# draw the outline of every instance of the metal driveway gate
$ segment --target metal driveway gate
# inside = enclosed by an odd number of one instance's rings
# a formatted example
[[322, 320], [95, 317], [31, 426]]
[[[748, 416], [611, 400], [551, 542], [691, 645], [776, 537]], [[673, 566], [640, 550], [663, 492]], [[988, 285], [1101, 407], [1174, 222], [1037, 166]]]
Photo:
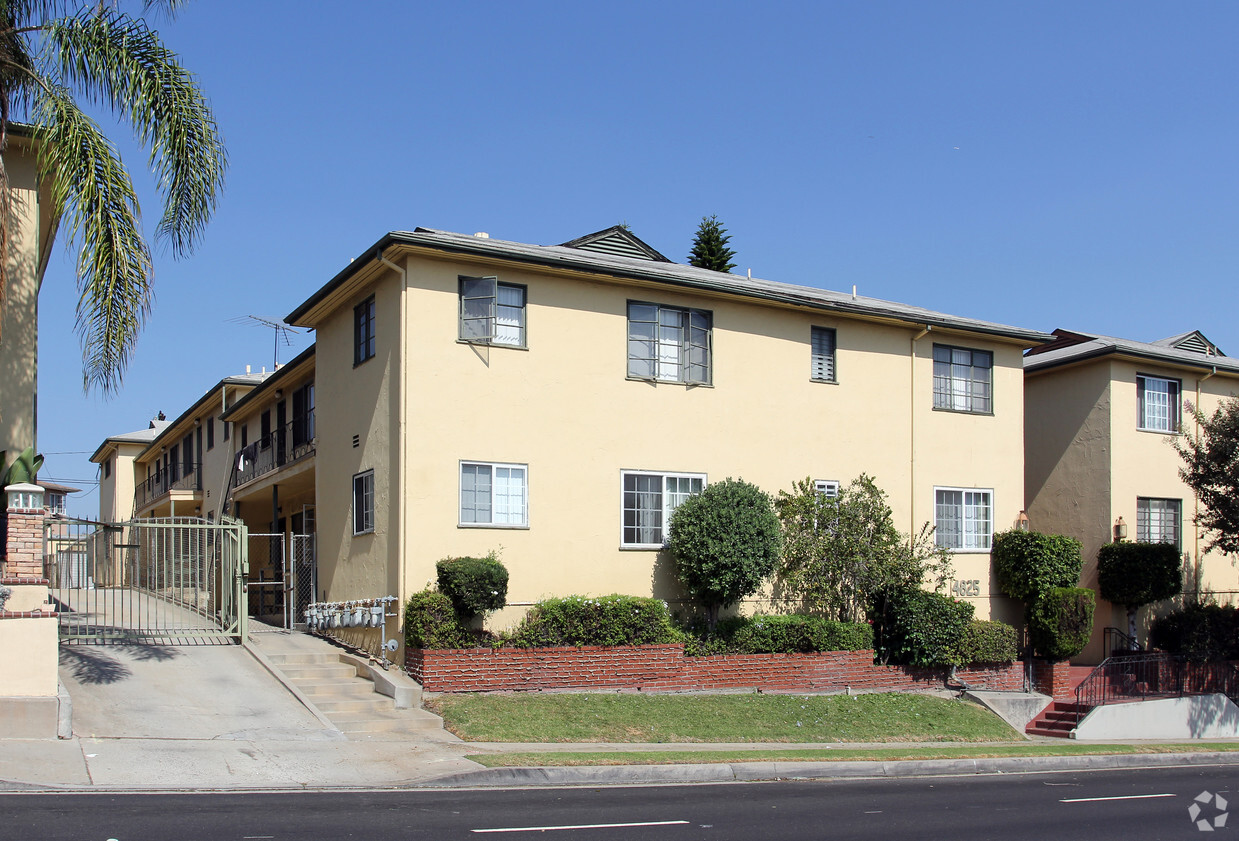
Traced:
[[57, 605], [61, 640], [243, 641], [246, 631], [245, 584], [248, 568], [246, 525], [229, 517], [218, 524], [195, 518], [166, 518], [112, 524], [80, 520], [47, 519], [44, 526], [44, 572]]

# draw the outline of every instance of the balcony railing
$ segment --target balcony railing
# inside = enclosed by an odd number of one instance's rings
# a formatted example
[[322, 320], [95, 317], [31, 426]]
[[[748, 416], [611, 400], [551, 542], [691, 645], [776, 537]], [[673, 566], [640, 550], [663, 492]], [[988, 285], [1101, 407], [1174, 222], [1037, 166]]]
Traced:
[[178, 464], [159, 469], [143, 482], [139, 483], [135, 491], [134, 503], [136, 511], [152, 503], [172, 490], [202, 490], [201, 464], [196, 463], [191, 465]]
[[238, 451], [234, 467], [232, 486], [237, 488], [273, 471], [298, 462], [315, 452], [315, 431], [313, 414], [305, 418], [297, 419], [280, 427]]

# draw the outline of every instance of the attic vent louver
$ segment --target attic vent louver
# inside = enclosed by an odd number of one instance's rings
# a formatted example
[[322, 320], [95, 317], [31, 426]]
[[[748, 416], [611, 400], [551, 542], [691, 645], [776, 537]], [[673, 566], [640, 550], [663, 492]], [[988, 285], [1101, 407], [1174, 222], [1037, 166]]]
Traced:
[[1197, 334], [1193, 334], [1181, 342], [1176, 345], [1177, 349], [1203, 354], [1209, 354], [1212, 348]]
[[562, 244], [563, 246], [602, 254], [661, 262], [671, 262], [666, 257], [621, 226], [614, 227], [590, 234]]

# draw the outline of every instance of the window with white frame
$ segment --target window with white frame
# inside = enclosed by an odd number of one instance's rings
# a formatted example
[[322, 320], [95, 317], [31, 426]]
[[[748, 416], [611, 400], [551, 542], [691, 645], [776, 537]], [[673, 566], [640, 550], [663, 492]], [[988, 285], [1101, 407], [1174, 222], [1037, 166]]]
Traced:
[[836, 330], [829, 328], [813, 326], [811, 330], [811, 380], [821, 382], [836, 382]]
[[933, 345], [934, 369], [934, 408], [976, 413], [989, 413], [993, 412], [992, 391], [993, 353], [985, 351], [941, 345]]
[[1180, 400], [1181, 384], [1179, 380], [1137, 375], [1138, 429], [1172, 433], [1178, 431], [1180, 420]]
[[369, 470], [353, 476], [353, 531], [354, 535], [374, 532], [374, 470]]
[[637, 379], [708, 385], [711, 381], [711, 347], [712, 315], [709, 311], [669, 307], [656, 304], [629, 301], [628, 306], [628, 376]]
[[498, 282], [497, 277], [473, 277], [459, 276], [459, 338], [466, 342], [524, 347], [526, 342], [525, 324], [526, 302], [526, 286]]
[[836, 480], [820, 480], [814, 480], [814, 486], [817, 493], [829, 498], [837, 498], [840, 490], [840, 482]]
[[664, 473], [637, 471], [625, 471], [622, 475], [622, 545], [640, 547], [660, 547], [666, 542], [666, 527], [674, 510], [687, 498], [702, 491], [706, 482], [706, 474]]
[[1181, 543], [1181, 499], [1148, 498], [1137, 498], [1137, 518], [1136, 541], [1143, 543], [1168, 543], [1179, 547]]
[[483, 525], [488, 526], [528, 526], [528, 514], [527, 465], [462, 461], [460, 465], [460, 491], [459, 524], [465, 526]]
[[993, 528], [993, 490], [935, 487], [935, 540], [938, 547], [962, 551], [988, 551], [991, 547]]

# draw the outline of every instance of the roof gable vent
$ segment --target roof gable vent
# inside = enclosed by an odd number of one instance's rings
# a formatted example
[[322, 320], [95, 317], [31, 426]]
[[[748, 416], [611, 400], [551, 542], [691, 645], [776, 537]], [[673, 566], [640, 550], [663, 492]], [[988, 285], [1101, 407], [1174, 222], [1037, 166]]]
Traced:
[[673, 262], [619, 224], [610, 228], [581, 237], [562, 244], [562, 247], [574, 248], [603, 254], [662, 262]]
[[1209, 356], [1226, 356], [1223, 352], [1198, 330], [1163, 339], [1154, 344]]

